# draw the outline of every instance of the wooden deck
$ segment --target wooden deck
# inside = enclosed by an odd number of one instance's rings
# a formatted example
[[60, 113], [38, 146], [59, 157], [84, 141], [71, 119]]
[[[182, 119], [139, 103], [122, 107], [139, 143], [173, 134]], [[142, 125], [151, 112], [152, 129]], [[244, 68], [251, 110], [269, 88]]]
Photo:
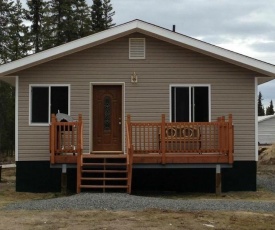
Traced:
[[234, 128], [232, 124], [232, 116], [231, 114], [226, 122], [225, 117], [218, 118], [216, 122], [165, 122], [165, 117], [163, 114], [161, 122], [132, 122], [129, 115], [127, 119], [127, 153], [131, 156], [133, 164], [137, 163], [150, 164], [155, 163], [163, 164], [170, 163], [174, 164], [215, 163], [219, 164], [222, 163], [233, 164], [234, 134]]
[[[105, 188], [126, 188], [128, 193], [131, 193], [132, 168], [136, 164], [157, 164], [161, 165], [170, 164], [233, 164], [234, 136], [234, 128], [232, 122], [232, 115], [229, 115], [227, 121], [224, 116], [219, 118], [214, 122], [166, 122], [164, 114], [159, 122], [132, 122], [129, 114], [127, 117], [126, 128], [126, 154], [97, 154], [82, 154], [83, 148], [83, 125], [81, 114], [76, 122], [58, 122], [53, 114], [50, 127], [50, 160], [51, 164], [76, 164], [77, 170], [77, 192], [81, 192], [81, 188], [103, 188], [105, 192]], [[124, 168], [127, 172], [126, 176], [122, 178], [117, 178], [107, 177], [104, 172], [101, 177], [83, 177], [91, 169], [83, 169], [92, 166], [104, 167], [96, 170], [105, 172], [111, 164], [116, 164], [112, 162], [115, 158], [119, 162], [120, 158], [125, 159]], [[101, 179], [102, 184], [89, 186], [82, 181], [100, 181]], [[106, 184], [106, 181], [114, 181], [117, 179], [117, 187], [115, 183], [110, 184]], [[93, 162], [96, 159], [101, 159], [100, 163]], [[121, 185], [119, 181], [126, 181], [126, 184]], [[93, 163], [90, 165], [89, 160]]]

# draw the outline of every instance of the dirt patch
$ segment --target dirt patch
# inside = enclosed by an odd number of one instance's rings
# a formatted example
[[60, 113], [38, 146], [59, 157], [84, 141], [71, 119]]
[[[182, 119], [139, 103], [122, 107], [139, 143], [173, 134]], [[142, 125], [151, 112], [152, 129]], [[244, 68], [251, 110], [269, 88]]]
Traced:
[[260, 147], [259, 150], [259, 165], [275, 165], [275, 146], [273, 143], [273, 145], [265, 147]]
[[0, 212], [1, 218], [0, 225], [0, 229], [80, 229], [118, 229], [122, 230], [135, 229], [158, 229], [162, 230], [167, 229], [197, 229], [195, 230], [207, 229], [274, 229], [274, 214], [255, 213], [245, 212], [178, 212], [154, 210], [150, 210], [139, 212], [113, 211], [79, 211], [70, 210], [66, 211], [56, 211], [50, 212], [26, 211]]
[[[104, 211], [100, 210], [86, 211], [67, 210], [63, 211], [6, 211], [0, 210], [0, 229], [61, 229], [118, 229], [122, 230], [127, 229], [158, 229], [162, 230], [167, 229], [235, 229], [274, 229], [275, 221], [275, 213], [236, 212], [207, 211], [193, 212], [179, 212], [163, 210], [129, 211]], [[21, 202], [26, 200], [43, 199], [61, 196], [59, 193], [23, 193], [15, 192], [15, 169], [2, 169], [2, 183], [0, 183], [0, 208], [5, 206], [10, 203]], [[164, 196], [175, 199], [223, 199], [228, 200], [245, 199], [257, 201], [264, 200], [275, 200], [275, 194], [261, 189], [256, 192], [235, 192], [225, 193], [222, 197], [218, 197], [214, 194], [167, 194]], [[270, 173], [275, 176], [275, 165], [267, 165], [268, 167], [261, 165], [262, 169], [258, 173]]]

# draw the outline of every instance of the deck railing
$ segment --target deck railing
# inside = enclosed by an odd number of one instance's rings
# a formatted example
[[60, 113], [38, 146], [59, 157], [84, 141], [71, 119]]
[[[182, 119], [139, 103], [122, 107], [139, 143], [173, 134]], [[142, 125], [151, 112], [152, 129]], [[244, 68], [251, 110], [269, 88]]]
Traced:
[[53, 114], [51, 118], [50, 131], [50, 150], [51, 156], [50, 158], [51, 164], [55, 164], [58, 156], [65, 156], [69, 159], [70, 156], [77, 156], [82, 154], [83, 144], [83, 129], [82, 116], [83, 115], [79, 114], [78, 120], [73, 122], [67, 122], [57, 121], [56, 116]]
[[170, 154], [188, 154], [216, 154], [223, 155], [228, 157], [228, 163], [233, 163], [233, 150], [234, 146], [232, 116], [230, 114], [226, 122], [225, 117], [220, 117], [214, 122], [166, 122], [163, 114], [161, 122], [131, 122], [130, 115], [127, 120], [127, 128], [130, 132], [128, 136], [130, 144], [127, 144], [132, 146], [132, 154], [144, 154], [157, 153], [162, 155], [162, 162], [165, 163], [165, 157]]

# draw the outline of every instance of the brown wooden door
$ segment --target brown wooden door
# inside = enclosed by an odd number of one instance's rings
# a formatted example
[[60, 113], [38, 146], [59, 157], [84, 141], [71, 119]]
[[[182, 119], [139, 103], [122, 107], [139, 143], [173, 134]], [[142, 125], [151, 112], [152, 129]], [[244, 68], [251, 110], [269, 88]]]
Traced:
[[93, 120], [93, 151], [122, 151], [122, 86], [118, 85], [99, 85], [97, 86], [93, 86], [93, 112], [92, 116]]

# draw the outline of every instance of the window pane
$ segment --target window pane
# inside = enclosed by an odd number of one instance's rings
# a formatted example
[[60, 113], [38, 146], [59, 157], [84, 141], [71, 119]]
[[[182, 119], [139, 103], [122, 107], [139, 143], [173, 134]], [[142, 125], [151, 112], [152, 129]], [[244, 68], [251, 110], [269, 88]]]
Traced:
[[31, 122], [34, 123], [48, 123], [48, 105], [49, 105], [48, 101], [49, 95], [49, 91], [48, 87], [32, 87], [32, 95]]
[[171, 97], [172, 112], [171, 110], [172, 117], [172, 121], [175, 122], [209, 122], [209, 88], [205, 86], [199, 86], [193, 87], [185, 86], [187, 87], [172, 87]]
[[51, 89], [51, 114], [55, 114], [58, 113], [58, 110], [62, 113], [68, 114], [68, 87], [66, 86], [52, 86]]
[[209, 100], [208, 87], [194, 87], [194, 99], [195, 103], [194, 110], [194, 121], [197, 122], [208, 122], [209, 120]]
[[175, 122], [189, 122], [189, 88], [187, 87], [173, 87], [172, 90], [172, 121]]

